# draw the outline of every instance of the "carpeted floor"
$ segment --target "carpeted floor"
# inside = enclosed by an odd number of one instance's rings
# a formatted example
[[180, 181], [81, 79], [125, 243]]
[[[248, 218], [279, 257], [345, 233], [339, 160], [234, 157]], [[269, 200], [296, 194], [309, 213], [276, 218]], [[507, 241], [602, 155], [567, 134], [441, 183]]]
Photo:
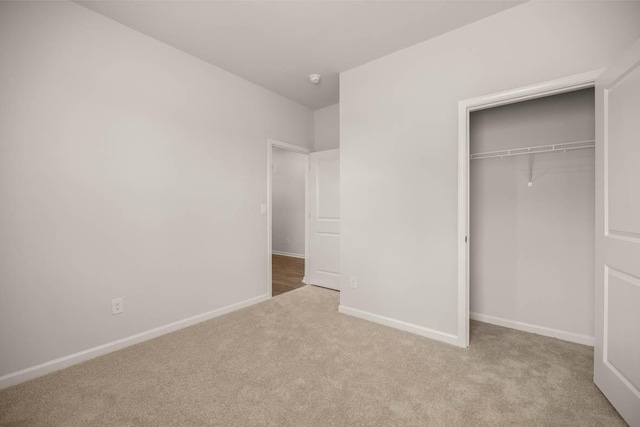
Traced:
[[478, 426], [482, 425], [609, 426], [625, 424], [592, 382], [592, 348], [480, 323], [473, 323], [471, 348], [461, 349], [337, 313], [339, 293], [309, 285], [253, 306], [1, 391], [0, 396], [0, 425], [31, 426], [205, 426]]

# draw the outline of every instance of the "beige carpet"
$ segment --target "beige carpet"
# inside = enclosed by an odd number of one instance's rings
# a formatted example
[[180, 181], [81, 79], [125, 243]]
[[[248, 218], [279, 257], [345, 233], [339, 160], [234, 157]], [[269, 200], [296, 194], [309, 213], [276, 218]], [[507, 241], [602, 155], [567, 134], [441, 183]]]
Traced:
[[625, 424], [592, 382], [592, 348], [480, 323], [473, 323], [471, 348], [461, 349], [337, 313], [339, 293], [307, 286], [256, 305], [7, 389], [0, 392], [0, 425], [31, 426], [207, 426], [478, 426], [482, 425], [609, 426]]

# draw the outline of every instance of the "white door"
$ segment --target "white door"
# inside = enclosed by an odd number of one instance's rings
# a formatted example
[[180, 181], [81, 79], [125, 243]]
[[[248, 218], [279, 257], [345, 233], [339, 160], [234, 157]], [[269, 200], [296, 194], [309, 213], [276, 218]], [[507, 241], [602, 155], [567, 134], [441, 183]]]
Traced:
[[640, 39], [614, 64], [599, 77], [596, 83], [596, 256], [594, 381], [630, 426], [640, 426]]
[[340, 276], [340, 176], [339, 149], [310, 153], [309, 200], [309, 243], [308, 262], [305, 279], [306, 283], [317, 285], [333, 289], [339, 290]]

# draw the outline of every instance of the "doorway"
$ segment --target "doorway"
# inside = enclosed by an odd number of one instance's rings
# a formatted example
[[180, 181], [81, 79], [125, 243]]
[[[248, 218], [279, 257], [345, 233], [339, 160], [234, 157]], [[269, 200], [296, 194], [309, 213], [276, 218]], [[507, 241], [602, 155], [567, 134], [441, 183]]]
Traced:
[[[595, 71], [540, 84], [489, 95], [459, 102], [459, 120], [458, 215], [458, 345], [465, 347], [469, 346], [471, 309], [470, 288], [470, 242], [473, 238], [473, 232], [470, 228], [470, 180], [471, 157], [470, 136], [471, 116], [472, 112], [532, 100], [594, 87], [595, 81], [601, 70]], [[528, 175], [524, 184], [529, 189], [529, 183], [536, 185], [528, 171], [534, 167], [535, 158], [527, 152], [520, 158], [527, 158], [525, 164]], [[510, 154], [508, 149], [494, 151], [504, 151], [504, 158]], [[523, 326], [518, 322], [514, 322], [510, 326]], [[534, 147], [548, 145], [542, 142]], [[533, 147], [520, 147], [526, 150]], [[546, 329], [538, 329], [538, 333]]]
[[[340, 287], [340, 149], [334, 149], [310, 153], [308, 149], [273, 139], [267, 139], [267, 203], [262, 212], [267, 214], [267, 274], [268, 294], [276, 296], [309, 284], [339, 291]], [[300, 208], [304, 199], [304, 209]], [[304, 173], [299, 171], [304, 166]]]
[[470, 116], [470, 225], [469, 234], [470, 256], [470, 318], [474, 320], [592, 346], [594, 338], [595, 172], [595, 100], [593, 87], [472, 112]]
[[274, 140], [268, 140], [268, 248], [269, 270], [268, 282], [272, 296], [276, 296], [299, 288], [305, 285], [304, 280], [308, 247], [307, 234], [308, 202], [307, 192], [308, 186], [309, 150], [300, 147]]
[[640, 391], [638, 387], [638, 359], [629, 355], [637, 354], [640, 347], [637, 333], [640, 272], [637, 261], [640, 257], [639, 205], [636, 197], [640, 158], [637, 144], [638, 122], [633, 114], [639, 108], [640, 74], [640, 40], [636, 42], [604, 70], [598, 70], [553, 81], [459, 102], [458, 178], [458, 345], [466, 348], [469, 344], [469, 323], [470, 311], [469, 288], [469, 141], [470, 113], [473, 111], [595, 86], [595, 210], [594, 351], [594, 382], [628, 423], [635, 425], [640, 421]]

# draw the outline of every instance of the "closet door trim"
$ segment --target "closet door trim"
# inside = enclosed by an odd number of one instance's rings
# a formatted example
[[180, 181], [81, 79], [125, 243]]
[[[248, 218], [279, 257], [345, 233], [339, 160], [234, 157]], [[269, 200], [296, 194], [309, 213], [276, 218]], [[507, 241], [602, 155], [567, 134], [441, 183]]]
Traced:
[[470, 303], [469, 296], [469, 239], [469, 222], [470, 218], [469, 205], [469, 180], [470, 158], [469, 142], [470, 112], [545, 97], [595, 86], [595, 80], [604, 70], [597, 70], [549, 81], [465, 100], [459, 102], [458, 139], [458, 319], [457, 344], [461, 347], [469, 347], [469, 339]]

